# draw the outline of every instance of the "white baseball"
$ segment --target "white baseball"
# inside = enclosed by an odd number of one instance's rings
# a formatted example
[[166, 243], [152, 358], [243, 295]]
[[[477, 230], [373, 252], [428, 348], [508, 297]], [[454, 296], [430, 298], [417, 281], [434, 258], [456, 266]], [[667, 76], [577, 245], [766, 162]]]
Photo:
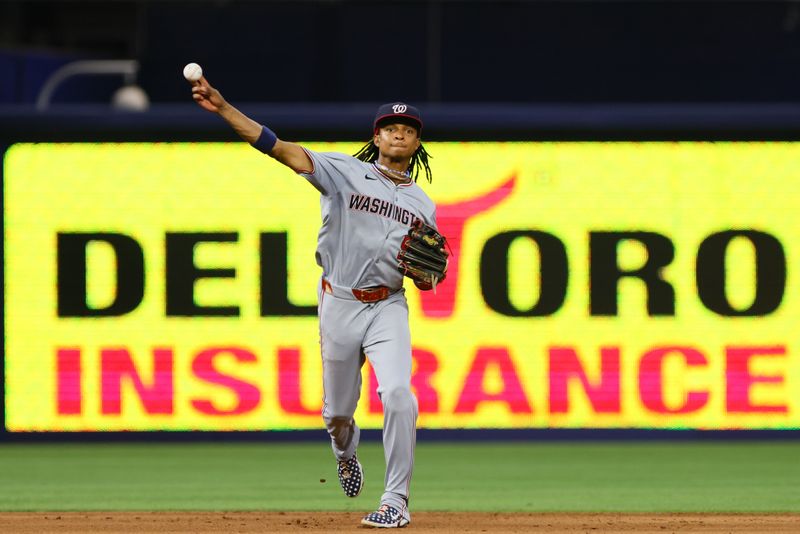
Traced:
[[183, 72], [184, 77], [189, 81], [192, 82], [198, 81], [202, 75], [202, 68], [196, 63], [189, 63], [184, 67]]

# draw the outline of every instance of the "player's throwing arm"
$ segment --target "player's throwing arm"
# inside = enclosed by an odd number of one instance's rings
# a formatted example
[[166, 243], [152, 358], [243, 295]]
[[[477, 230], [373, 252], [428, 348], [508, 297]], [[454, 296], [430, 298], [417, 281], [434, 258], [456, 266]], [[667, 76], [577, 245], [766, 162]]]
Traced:
[[203, 109], [220, 115], [242, 139], [266, 154], [271, 156], [296, 172], [302, 172], [309, 171], [312, 167], [311, 161], [307, 154], [299, 145], [279, 140], [275, 133], [245, 115], [225, 100], [221, 93], [215, 88], [210, 85], [208, 81], [203, 75], [201, 67], [195, 63], [189, 63], [184, 69], [184, 76], [192, 85], [192, 97]]

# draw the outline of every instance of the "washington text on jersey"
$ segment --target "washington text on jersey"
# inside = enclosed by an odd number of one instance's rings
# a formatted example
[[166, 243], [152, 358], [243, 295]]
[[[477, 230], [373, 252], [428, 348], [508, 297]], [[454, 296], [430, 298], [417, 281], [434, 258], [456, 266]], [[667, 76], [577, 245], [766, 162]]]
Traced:
[[361, 194], [351, 193], [349, 203], [349, 209], [358, 211], [362, 211], [375, 214], [392, 219], [402, 224], [410, 226], [419, 218], [406, 209], [394, 204], [392, 204], [387, 201]]

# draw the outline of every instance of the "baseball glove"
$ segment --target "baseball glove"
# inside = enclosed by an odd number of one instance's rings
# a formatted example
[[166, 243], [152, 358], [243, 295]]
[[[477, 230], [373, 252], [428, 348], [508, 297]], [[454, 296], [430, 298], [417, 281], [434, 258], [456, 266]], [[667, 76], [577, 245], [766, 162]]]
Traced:
[[447, 240], [434, 228], [417, 219], [412, 225], [407, 235], [403, 238], [398, 255], [398, 270], [405, 276], [411, 278], [420, 289], [426, 290], [435, 289], [436, 285], [445, 279], [448, 263], [449, 254], [446, 249]]

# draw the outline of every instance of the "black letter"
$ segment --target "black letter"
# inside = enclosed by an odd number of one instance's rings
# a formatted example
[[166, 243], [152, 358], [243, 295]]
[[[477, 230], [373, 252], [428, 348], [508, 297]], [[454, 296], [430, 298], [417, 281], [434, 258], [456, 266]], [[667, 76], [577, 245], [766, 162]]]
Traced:
[[[675, 296], [673, 287], [662, 278], [660, 270], [674, 259], [674, 247], [670, 239], [658, 233], [638, 231], [632, 232], [590, 232], [590, 315], [614, 315], [618, 314], [617, 297], [619, 280], [623, 277], [633, 277], [641, 279], [646, 285], [648, 314], [652, 316], [663, 315], [675, 315]], [[619, 243], [626, 240], [636, 240], [644, 245], [648, 253], [648, 258], [642, 267], [629, 271], [620, 270], [617, 260], [617, 248]]]
[[201, 278], [235, 278], [235, 269], [205, 269], [196, 267], [194, 263], [194, 248], [198, 243], [207, 242], [236, 242], [239, 236], [236, 232], [228, 233], [166, 233], [166, 316], [239, 316], [239, 306], [200, 306], [196, 304], [194, 297], [194, 286], [196, 281]]
[[[566, 250], [562, 242], [554, 235], [540, 231], [529, 230], [505, 232], [494, 236], [487, 241], [481, 254], [480, 265], [480, 280], [483, 297], [489, 307], [499, 313], [509, 316], [545, 316], [556, 312], [562, 305], [566, 296], [568, 277], [568, 266]], [[538, 301], [528, 310], [519, 310], [513, 307], [508, 294], [508, 250], [515, 239], [524, 237], [532, 240], [538, 245], [540, 256], [540, 277], [539, 281], [540, 293]]]
[[[706, 238], [699, 247], [696, 262], [696, 279], [699, 298], [706, 308], [722, 316], [751, 316], [766, 315], [775, 311], [781, 304], [785, 288], [786, 278], [786, 261], [785, 254], [780, 242], [771, 234], [750, 230], [731, 230], [713, 234]], [[736, 237], [744, 237], [752, 243], [755, 249], [756, 265], [755, 294], [753, 302], [749, 308], [742, 310], [737, 310], [732, 307], [727, 299], [725, 289], [726, 283], [725, 258], [729, 242]]]
[[[260, 268], [261, 280], [261, 316], [311, 316], [316, 315], [317, 305], [297, 306], [288, 301], [287, 233], [283, 232], [278, 233], [260, 233], [260, 244], [261, 264]], [[271, 259], [268, 266], [267, 258]]]
[[[90, 317], [123, 315], [135, 309], [143, 300], [145, 278], [143, 252], [137, 241], [127, 235], [115, 233], [57, 233], [57, 313], [59, 317]], [[87, 303], [87, 283], [86, 254], [87, 244], [92, 241], [102, 241], [108, 243], [113, 248], [116, 258], [116, 294], [113, 302], [107, 308], [90, 308]]]

